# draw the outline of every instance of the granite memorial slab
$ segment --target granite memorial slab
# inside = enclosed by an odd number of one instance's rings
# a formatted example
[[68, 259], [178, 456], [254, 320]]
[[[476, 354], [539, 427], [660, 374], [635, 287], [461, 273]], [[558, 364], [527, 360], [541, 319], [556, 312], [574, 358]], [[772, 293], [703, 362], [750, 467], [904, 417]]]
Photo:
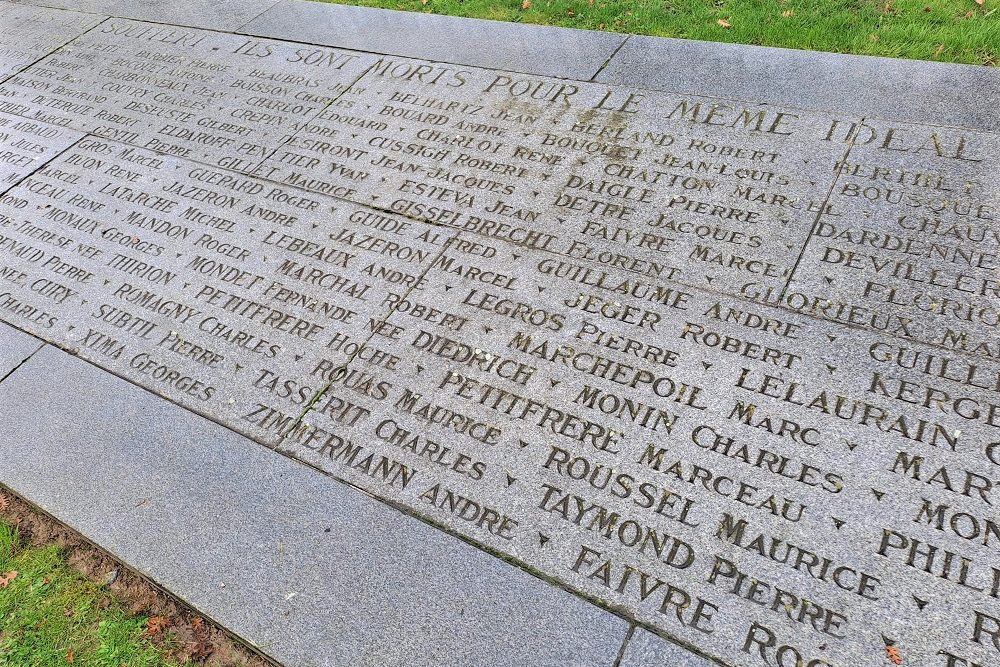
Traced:
[[111, 18], [2, 83], [0, 139], [25, 153], [24, 136], [2, 132], [26, 121], [42, 147], [30, 163], [13, 156], [0, 204], [1, 319], [308, 466], [309, 475], [334, 478], [610, 610], [637, 627], [620, 664], [673, 659], [740, 667], [846, 667], [887, 664], [984, 667], [1000, 661], [1000, 523], [994, 518], [1000, 460], [1000, 371], [996, 220], [1000, 197], [997, 133], [932, 122], [866, 115], [862, 105], [763, 102], [664, 90], [656, 81], [594, 82], [454, 63], [283, 42], [280, 20], [266, 38]]
[[[312, 403], [350, 424], [364, 410], [357, 402], [322, 391], [354, 355], [374, 359], [377, 346], [368, 339], [395, 335], [384, 320], [391, 304], [419, 285], [438, 252], [426, 229], [409, 220], [320, 195], [314, 195], [98, 137], [87, 137], [7, 192], [0, 207], [9, 290], [0, 297], [0, 308], [11, 322], [197, 411], [224, 420], [238, 430], [271, 442]], [[392, 370], [400, 359], [380, 355], [384, 368]]]
[[345, 90], [376, 58], [370, 55], [299, 44], [254, 39], [227, 33], [113, 18], [5, 82], [0, 110], [164, 153], [248, 172], [330, 105], [335, 106]]
[[[258, 169], [268, 178], [322, 192], [342, 192], [348, 198], [437, 224], [516, 239], [567, 256], [622, 267], [641, 276], [732, 291], [754, 276], [764, 284], [785, 283], [816, 215], [824, 209], [835, 166], [846, 156], [846, 144], [831, 139], [830, 128], [849, 121], [814, 112], [603, 86], [545, 78], [518, 77], [474, 68], [460, 68], [386, 57], [373, 66], [349, 92], [359, 110], [377, 114], [378, 123], [353, 127], [334, 152], [303, 137], [294, 140], [313, 161], [291, 164], [274, 155]], [[304, 133], [330, 134], [345, 122], [340, 112], [332, 120], [322, 113]], [[405, 194], [386, 201], [385, 191]], [[781, 243], [763, 243], [762, 238], [781, 238]]]
[[[12, 187], [39, 169], [55, 156], [84, 137], [84, 133], [7, 113], [0, 112], [0, 201], [9, 199], [7, 193]], [[26, 204], [10, 200], [5, 202], [14, 207], [22, 206]], [[0, 83], [0, 91], [4, 87]]]
[[[79, 360], [48, 347], [0, 386], [0, 430], [9, 436], [0, 443], [5, 469], [16, 474], [3, 480], [47, 510], [58, 509], [64, 520], [211, 618], [226, 621], [228, 630], [256, 639], [257, 649], [286, 665], [413, 667], [451, 666], [490, 667], [499, 663], [527, 667], [607, 667], [614, 662], [628, 627], [623, 620], [400, 513]], [[103, 469], [101, 477], [79, 485], [80, 471]], [[44, 457], [21, 445], [29, 440], [45, 451]], [[138, 458], [145, 462], [140, 471], [133, 466]]]
[[3, 43], [0, 49], [0, 83], [8, 77], [98, 24], [103, 17], [90, 16], [76, 12], [2, 2], [0, 6], [0, 32], [3, 36]]

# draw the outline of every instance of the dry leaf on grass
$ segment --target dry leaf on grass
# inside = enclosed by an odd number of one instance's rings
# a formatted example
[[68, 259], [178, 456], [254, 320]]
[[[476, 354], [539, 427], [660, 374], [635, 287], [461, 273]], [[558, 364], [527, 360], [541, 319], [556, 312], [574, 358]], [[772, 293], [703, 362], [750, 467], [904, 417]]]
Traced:
[[977, 5], [982, 6], [984, 5], [984, 0], [974, 0]]
[[790, 17], [794, 15], [794, 11], [792, 10], [787, 10], [782, 12], [782, 16], [785, 17]]
[[720, 26], [727, 29], [731, 27], [731, 23], [727, 20], [723, 19], [719, 19], [717, 22]]
[[66, 662], [69, 664], [73, 664], [75, 661], [75, 654], [73, 649], [71, 649], [67, 652], [66, 657]]
[[160, 633], [168, 627], [170, 623], [166, 617], [160, 616], [151, 616], [147, 622], [147, 626], [146, 635], [151, 637]]
[[209, 657], [214, 651], [214, 650], [210, 642], [205, 639], [197, 639], [188, 646], [188, 653], [193, 661], [203, 661]]
[[523, 0], [522, 4], [521, 5], [522, 10], [527, 10], [531, 8], [532, 4], [531, 0]]
[[0, 589], [4, 589], [8, 587], [14, 580], [18, 576], [18, 572], [12, 570], [0, 576]]

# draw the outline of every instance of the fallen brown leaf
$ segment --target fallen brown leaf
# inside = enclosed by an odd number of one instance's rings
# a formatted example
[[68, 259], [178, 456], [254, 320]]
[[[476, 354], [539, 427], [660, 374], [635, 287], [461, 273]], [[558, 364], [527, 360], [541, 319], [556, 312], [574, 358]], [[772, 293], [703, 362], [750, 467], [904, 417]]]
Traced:
[[566, 12], [567, 15], [571, 17], [574, 16], [575, 16], [575, 12], [571, 9], [567, 9]]
[[785, 17], [790, 17], [794, 15], [794, 11], [792, 10], [787, 10], [782, 12], [782, 16]]
[[18, 576], [18, 572], [12, 570], [0, 576], [0, 589], [6, 589], [14, 580]]
[[4, 511], [9, 508], [10, 502], [6, 494], [0, 493], [0, 511]]
[[166, 617], [160, 616], [152, 616], [148, 618], [146, 634], [151, 637], [160, 633], [169, 626], [169, 621]]
[[75, 661], [75, 656], [74, 651], [75, 650], [71, 649], [67, 652], [66, 657], [66, 662], [72, 665]]
[[727, 29], [731, 27], [731, 23], [727, 20], [723, 19], [718, 19], [717, 24], [724, 28], [728, 28]]
[[886, 646], [886, 655], [890, 662], [896, 665], [902, 665], [903, 659], [901, 654], [899, 650], [894, 646]]
[[188, 648], [188, 652], [192, 659], [196, 661], [203, 661], [209, 657], [214, 651], [214, 650], [210, 642], [204, 639], [198, 639], [190, 644]]
[[984, 0], [974, 0], [977, 5], [982, 6], [984, 5]]
[[527, 10], [531, 8], [532, 4], [531, 0], [523, 0], [522, 4], [521, 5], [522, 10]]
[[201, 629], [204, 625], [204, 621], [202, 617], [196, 616], [191, 619], [190, 623], [193, 629], [197, 631]]

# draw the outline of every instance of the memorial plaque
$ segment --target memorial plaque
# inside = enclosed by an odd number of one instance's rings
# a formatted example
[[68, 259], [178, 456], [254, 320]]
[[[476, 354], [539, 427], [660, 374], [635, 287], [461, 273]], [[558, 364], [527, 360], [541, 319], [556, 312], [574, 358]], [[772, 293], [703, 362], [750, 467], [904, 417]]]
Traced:
[[[7, 270], [17, 276], [4, 309], [9, 320], [192, 409], [222, 419], [243, 432], [271, 442], [309, 406], [357, 419], [362, 406], [320, 392], [362, 347], [368, 359], [377, 346], [364, 344], [383, 327], [390, 300], [419, 284], [435, 247], [421, 238], [427, 230], [411, 221], [355, 205], [96, 137], [87, 137], [4, 195], [10, 204], [0, 208], [1, 226], [8, 234]], [[400, 360], [386, 356], [382, 362], [391, 370]], [[217, 197], [209, 204], [203, 196], [210, 187]]]
[[84, 133], [39, 122], [6, 113], [0, 113], [0, 192], [4, 192], [19, 181], [45, 164], [56, 155], [83, 137]]
[[252, 38], [218, 32], [121, 19], [108, 19], [88, 34], [72, 42], [6, 82], [0, 98], [0, 109], [163, 153], [209, 163], [238, 171], [251, 171], [285, 139], [296, 134], [329, 105], [334, 107], [346, 88], [377, 58], [373, 56], [327, 48]]
[[744, 667], [847, 667], [888, 664], [982, 667], [1000, 662], [1000, 528], [994, 507], [1000, 482], [997, 218], [1000, 201], [996, 134], [402, 59], [111, 18], [3, 84], [0, 148], [9, 152], [0, 204], [0, 318], [480, 546], [723, 664]]
[[[734, 291], [751, 279], [765, 287], [786, 282], [808, 232], [827, 195], [823, 187], [846, 152], [845, 144], [829, 140], [830, 128], [843, 120], [817, 112], [582, 83], [386, 57], [375, 64], [348, 94], [367, 115], [362, 123], [338, 111], [322, 114], [295, 140], [312, 160], [269, 159], [259, 171], [265, 177], [323, 192], [343, 192], [348, 198], [437, 224], [489, 235], [503, 235], [569, 257], [563, 270], [580, 272], [572, 260], [587, 259], [626, 269], [642, 278]], [[333, 147], [307, 140], [305, 132], [330, 133], [342, 130]]]
[[0, 10], [0, 30], [3, 36], [3, 43], [0, 47], [0, 84], [5, 79], [101, 22], [102, 17], [85, 15], [80, 13], [27, 5], [16, 5], [4, 2]]

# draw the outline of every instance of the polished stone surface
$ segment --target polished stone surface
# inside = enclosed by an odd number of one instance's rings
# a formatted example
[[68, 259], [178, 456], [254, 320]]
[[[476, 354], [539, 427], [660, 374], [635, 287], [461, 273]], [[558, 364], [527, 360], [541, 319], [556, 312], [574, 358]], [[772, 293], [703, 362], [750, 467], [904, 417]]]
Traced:
[[627, 629], [625, 622], [496, 558], [230, 432], [62, 352], [47, 347], [0, 386], [0, 456], [4, 461], [0, 481], [83, 533], [144, 574], [288, 667], [377, 665], [387, 667], [450, 666], [606, 667], [614, 661]]

